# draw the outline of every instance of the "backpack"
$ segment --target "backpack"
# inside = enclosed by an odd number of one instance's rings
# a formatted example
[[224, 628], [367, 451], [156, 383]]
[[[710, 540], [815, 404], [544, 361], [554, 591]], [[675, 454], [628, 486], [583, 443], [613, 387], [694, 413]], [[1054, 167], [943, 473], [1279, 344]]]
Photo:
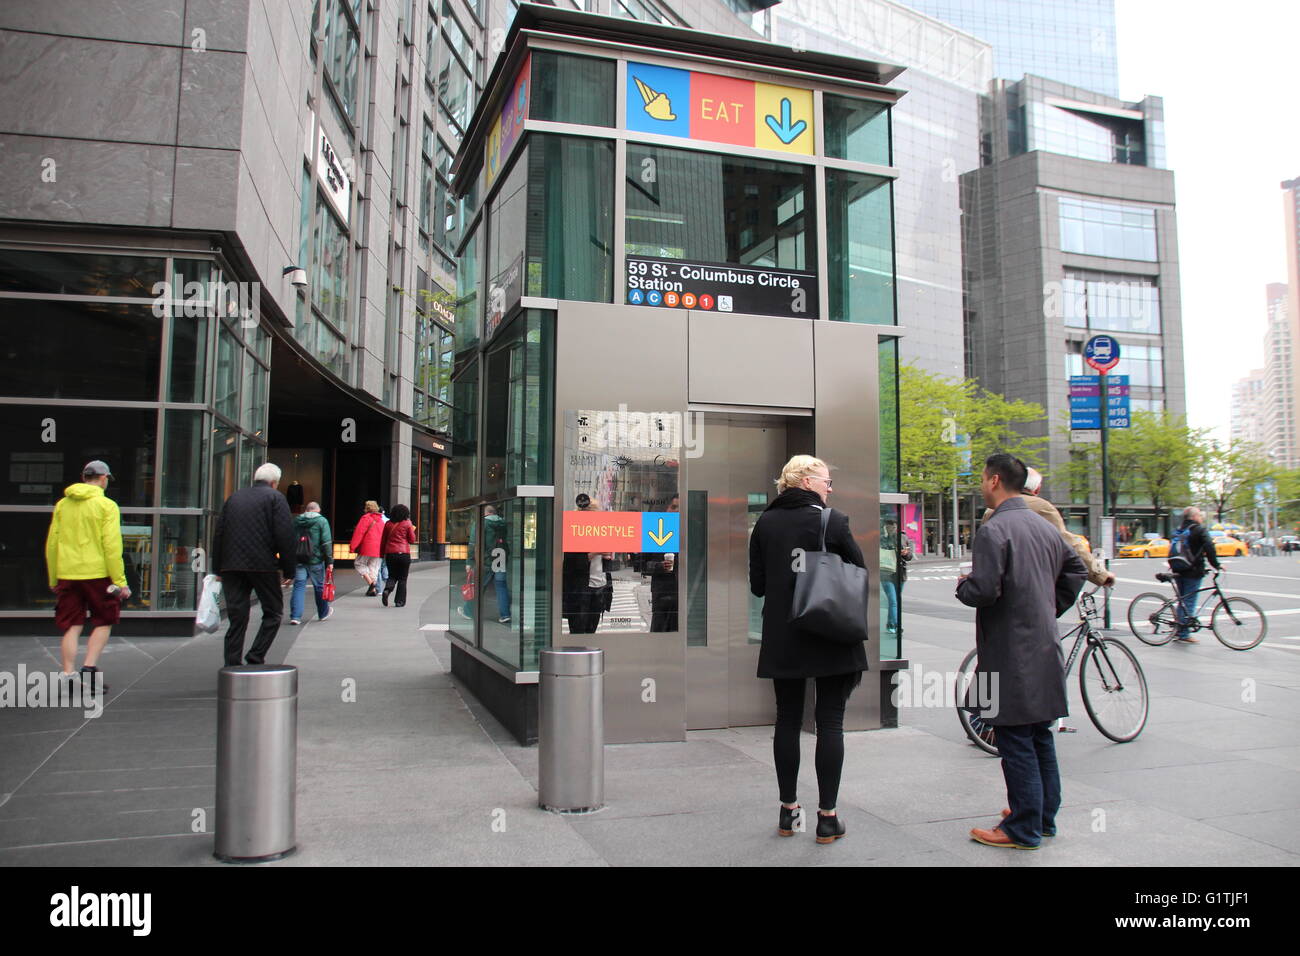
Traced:
[[314, 548], [311, 541], [311, 536], [309, 530], [300, 530], [296, 551], [296, 558], [298, 563], [305, 564], [311, 564], [314, 560]]
[[1199, 556], [1193, 552], [1190, 540], [1192, 531], [1195, 526], [1190, 525], [1176, 532], [1171, 541], [1168, 563], [1172, 571], [1177, 574], [1185, 574], [1191, 571]]

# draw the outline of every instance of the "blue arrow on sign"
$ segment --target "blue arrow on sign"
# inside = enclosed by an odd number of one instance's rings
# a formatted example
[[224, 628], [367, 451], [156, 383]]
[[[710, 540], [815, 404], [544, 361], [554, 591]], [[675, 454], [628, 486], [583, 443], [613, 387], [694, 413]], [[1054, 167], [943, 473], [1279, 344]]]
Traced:
[[765, 117], [766, 123], [773, 132], [785, 145], [789, 145], [807, 128], [807, 124], [803, 119], [792, 124], [792, 105], [789, 98], [781, 98], [781, 116], [779, 124], [773, 115], [769, 114]]

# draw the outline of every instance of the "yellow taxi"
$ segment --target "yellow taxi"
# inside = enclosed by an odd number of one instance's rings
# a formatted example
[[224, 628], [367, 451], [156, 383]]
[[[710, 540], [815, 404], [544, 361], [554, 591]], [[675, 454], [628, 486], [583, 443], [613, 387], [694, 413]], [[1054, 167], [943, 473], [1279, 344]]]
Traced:
[[1134, 541], [1120, 547], [1118, 551], [1118, 558], [1147, 558], [1156, 557], [1165, 558], [1169, 557], [1170, 540], [1156, 536], [1152, 536], [1139, 541]]
[[1210, 530], [1210, 534], [1215, 543], [1216, 555], [1220, 557], [1243, 557], [1247, 555], [1249, 549], [1246, 543], [1222, 531]]

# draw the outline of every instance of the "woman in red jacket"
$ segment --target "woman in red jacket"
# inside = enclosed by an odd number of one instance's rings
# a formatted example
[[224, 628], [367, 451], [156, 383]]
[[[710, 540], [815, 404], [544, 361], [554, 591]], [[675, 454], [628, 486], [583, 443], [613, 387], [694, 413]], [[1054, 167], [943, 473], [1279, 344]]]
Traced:
[[367, 596], [377, 595], [376, 585], [381, 561], [381, 539], [384, 523], [378, 503], [369, 499], [365, 504], [365, 513], [357, 524], [350, 543], [350, 549], [357, 555], [354, 567], [368, 584]]
[[389, 521], [383, 528], [381, 549], [388, 569], [388, 580], [382, 595], [383, 605], [388, 606], [390, 593], [396, 588], [395, 607], [403, 607], [406, 602], [407, 578], [411, 562], [410, 545], [417, 543], [416, 530], [410, 520], [410, 511], [405, 505], [397, 504], [392, 509]]

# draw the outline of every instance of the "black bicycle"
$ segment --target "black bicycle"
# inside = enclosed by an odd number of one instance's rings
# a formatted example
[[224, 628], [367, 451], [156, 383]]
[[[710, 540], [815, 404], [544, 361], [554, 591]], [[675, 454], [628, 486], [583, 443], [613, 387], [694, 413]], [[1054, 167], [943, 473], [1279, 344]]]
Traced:
[[[1173, 640], [1179, 628], [1185, 626], [1189, 633], [1209, 628], [1221, 643], [1234, 650], [1249, 650], [1261, 643], [1267, 634], [1266, 613], [1254, 602], [1246, 598], [1225, 595], [1218, 583], [1219, 571], [1214, 571], [1210, 586], [1198, 588], [1196, 596], [1205, 595], [1192, 616], [1184, 622], [1180, 621], [1180, 599], [1175, 575], [1166, 572], [1158, 573], [1156, 579], [1170, 584], [1174, 592], [1171, 598], [1154, 592], [1141, 593], [1130, 602], [1127, 618], [1130, 628], [1137, 638], [1150, 646], [1161, 646]], [[1208, 625], [1202, 623], [1199, 616], [1216, 596], [1219, 602], [1213, 608]]]
[[[1080, 593], [1078, 604], [1080, 622], [1061, 638], [1062, 644], [1076, 638], [1065, 665], [1067, 679], [1081, 649], [1085, 648], [1080, 661], [1079, 682], [1085, 708], [1096, 729], [1114, 742], [1127, 742], [1136, 738], [1145, 726], [1149, 711], [1149, 695], [1145, 675], [1137, 658], [1121, 640], [1100, 634], [1098, 623], [1100, 616], [1095, 595], [1099, 587]], [[990, 754], [997, 755], [995, 728], [984, 720], [980, 712], [991, 704], [990, 690], [977, 675], [977, 651], [972, 649], [961, 663], [957, 677], [955, 697], [959, 722], [970, 740]]]

